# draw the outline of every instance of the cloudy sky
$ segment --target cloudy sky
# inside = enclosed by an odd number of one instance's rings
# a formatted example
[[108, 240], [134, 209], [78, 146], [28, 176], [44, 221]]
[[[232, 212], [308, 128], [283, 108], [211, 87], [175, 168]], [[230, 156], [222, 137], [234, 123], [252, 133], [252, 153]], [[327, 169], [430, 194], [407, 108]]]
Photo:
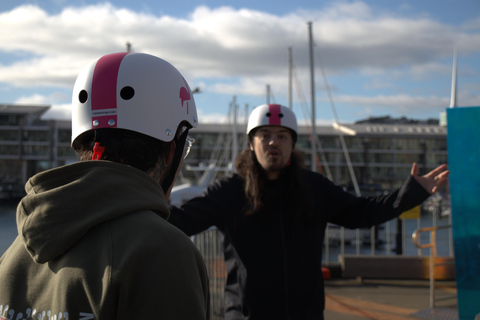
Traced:
[[314, 47], [316, 117], [319, 124], [332, 122], [335, 110], [340, 122], [348, 123], [374, 116], [406, 117], [424, 119], [437, 117], [450, 105], [453, 53], [456, 47], [458, 55], [457, 105], [462, 106], [480, 106], [480, 0], [410, 0], [320, 1], [316, 0], [274, 1], [251, 0], [223, 2], [216, 0], [185, 0], [181, 1], [125, 0], [106, 2], [91, 0], [48, 0], [38, 1], [17, 0], [0, 2], [0, 103], [52, 105], [45, 118], [69, 119], [71, 92], [76, 76], [86, 63], [104, 54], [126, 50], [128, 41], [134, 51], [154, 54], [170, 62], [180, 70], [192, 88], [201, 88], [195, 96], [201, 122], [219, 122], [227, 116], [229, 105], [235, 96], [241, 113], [267, 101], [288, 105], [288, 52], [291, 47], [293, 66], [293, 108], [300, 120], [310, 115], [311, 95], [308, 47], [309, 43], [308, 22], [311, 22]]

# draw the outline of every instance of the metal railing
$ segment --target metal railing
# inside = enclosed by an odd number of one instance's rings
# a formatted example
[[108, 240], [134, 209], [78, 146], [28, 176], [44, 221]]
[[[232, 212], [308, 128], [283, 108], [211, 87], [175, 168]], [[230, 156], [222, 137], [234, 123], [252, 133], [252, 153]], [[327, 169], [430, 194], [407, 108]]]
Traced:
[[211, 228], [192, 237], [192, 240], [204, 257], [205, 263], [209, 277], [210, 296], [211, 308], [211, 320], [224, 320], [224, 315], [225, 302], [224, 295], [224, 289], [226, 282], [227, 275], [226, 274], [226, 266], [224, 260], [224, 255], [220, 245], [216, 228]]
[[[430, 308], [435, 308], [435, 302], [441, 300], [452, 299], [457, 297], [453, 296], [444, 297], [440, 299], [435, 297], [435, 284], [436, 276], [435, 267], [447, 264], [451, 264], [454, 263], [453, 259], [450, 261], [438, 263], [436, 261], [437, 256], [436, 233], [437, 230], [451, 228], [451, 225], [441, 226], [429, 227], [421, 228], [413, 232], [412, 237], [414, 243], [417, 248], [422, 249], [430, 248], [429, 278], [430, 282]], [[430, 232], [430, 243], [420, 244], [418, 235], [423, 232]]]

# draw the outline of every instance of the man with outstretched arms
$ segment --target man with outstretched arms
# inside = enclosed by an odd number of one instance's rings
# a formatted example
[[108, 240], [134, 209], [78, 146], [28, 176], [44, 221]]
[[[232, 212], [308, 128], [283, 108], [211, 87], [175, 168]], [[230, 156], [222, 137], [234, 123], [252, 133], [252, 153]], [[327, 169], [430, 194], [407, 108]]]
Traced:
[[296, 117], [289, 108], [276, 104], [256, 107], [250, 115], [247, 128], [249, 147], [241, 153], [235, 163], [237, 171], [233, 176], [215, 181], [202, 195], [187, 202], [179, 208], [171, 208], [170, 221], [189, 235], [196, 234], [214, 225], [218, 228], [221, 239], [227, 267], [227, 280], [225, 288], [225, 320], [286, 319], [323, 319], [324, 301], [324, 287], [321, 267], [323, 239], [328, 222], [351, 228], [367, 228], [395, 218], [405, 211], [421, 203], [445, 183], [448, 175], [444, 164], [424, 176], [418, 176], [416, 163], [402, 188], [387, 195], [373, 198], [357, 197], [345, 191], [320, 174], [304, 169], [302, 160], [298, 152], [294, 149], [298, 131]]

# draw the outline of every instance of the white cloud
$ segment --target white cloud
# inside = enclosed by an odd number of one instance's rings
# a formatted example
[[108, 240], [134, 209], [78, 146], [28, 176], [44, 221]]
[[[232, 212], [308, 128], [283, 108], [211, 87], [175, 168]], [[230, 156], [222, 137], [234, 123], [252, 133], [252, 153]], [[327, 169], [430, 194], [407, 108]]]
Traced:
[[423, 115], [426, 109], [435, 110], [438, 112], [444, 111], [448, 106], [450, 102], [449, 98], [444, 97], [430, 96], [426, 97], [422, 96], [414, 96], [403, 94], [399, 94], [397, 95], [386, 96], [382, 95], [369, 97], [363, 96], [338, 96], [336, 99], [337, 102], [347, 104], [351, 106], [356, 106], [353, 108], [362, 108], [362, 113], [365, 112], [363, 108], [368, 107], [367, 111], [371, 112], [384, 110], [384, 113], [390, 113], [393, 111], [398, 114]]
[[40, 104], [44, 105], [47, 104], [46, 99], [47, 101], [47, 97], [44, 96], [39, 94], [37, 94], [27, 97], [22, 97], [18, 99], [15, 103], [22, 104], [31, 104], [36, 105], [36, 104], [40, 105]]
[[[299, 74], [308, 75], [307, 21], [313, 21], [313, 34], [315, 38], [315, 55], [321, 60], [329, 76], [355, 73], [365, 76], [389, 74], [381, 83], [374, 79], [366, 82], [370, 83], [369, 89], [390, 88], [397, 86], [393, 81], [405, 77], [416, 79], [432, 79], [438, 74], [447, 74], [451, 64], [444, 65], [445, 58], [452, 55], [453, 43], [457, 44], [460, 54], [478, 55], [480, 51], [479, 18], [459, 28], [440, 23], [424, 16], [420, 18], [403, 18], [397, 15], [377, 12], [364, 2], [357, 1], [352, 3], [338, 3], [317, 11], [298, 11], [283, 16], [247, 9], [197, 7], [188, 15], [182, 18], [121, 9], [109, 3], [79, 7], [66, 7], [57, 14], [50, 14], [36, 6], [26, 5], [0, 13], [0, 37], [2, 41], [0, 52], [19, 58], [14, 62], [0, 62], [0, 82], [16, 87], [31, 88], [71, 88], [78, 73], [86, 63], [108, 52], [125, 51], [127, 41], [132, 42], [134, 50], [158, 55], [174, 64], [191, 83], [208, 83], [209, 87], [203, 90], [216, 93], [260, 96], [265, 94], [265, 85], [270, 83], [278, 98], [287, 94], [287, 47], [292, 46], [295, 65]], [[378, 96], [374, 99], [360, 96], [346, 97], [335, 97], [356, 106], [374, 105], [393, 106], [400, 112], [414, 109], [411, 103], [417, 103], [417, 109], [431, 104], [441, 105], [446, 97], [390, 96]], [[331, 87], [340, 87], [342, 83], [338, 80]], [[66, 99], [54, 104], [59, 105], [67, 103]]]
[[230, 122], [230, 120], [227, 114], [216, 113], [212, 113], [206, 114], [205, 114], [201, 109], [197, 110], [200, 123], [218, 123], [225, 124]]
[[66, 120], [71, 120], [71, 104], [63, 104], [59, 105], [52, 105], [52, 106], [41, 118], [45, 120], [49, 119]]
[[[450, 75], [452, 74], [452, 65], [448, 65], [442, 64], [435, 62], [430, 62], [420, 65], [414, 66], [410, 68], [410, 72], [414, 80], [424, 80], [429, 78], [435, 75], [443, 74]], [[453, 49], [452, 54], [453, 56]]]
[[41, 106], [49, 105], [50, 109], [42, 116], [42, 119], [52, 119], [67, 120], [71, 120], [71, 103], [65, 104], [54, 103], [52, 106], [51, 102], [60, 101], [65, 99], [65, 95], [61, 93], [53, 93], [48, 96], [43, 95], [39, 94], [35, 94], [31, 96], [27, 96], [19, 98], [15, 103], [17, 104], [32, 105], [43, 105]]
[[[27, 51], [38, 57], [32, 63], [43, 69], [55, 66], [52, 60], [65, 57], [63, 63], [75, 64], [74, 62], [84, 63], [104, 53], [125, 50], [126, 41], [131, 41], [136, 51], [145, 51], [169, 58], [181, 69], [186, 69], [198, 76], [225, 76], [274, 72], [286, 64], [287, 46], [294, 46], [296, 55], [303, 55], [307, 49], [307, 33], [306, 22], [310, 16], [318, 13], [325, 18], [314, 23], [314, 35], [329, 67], [337, 69], [367, 66], [392, 67], [408, 62], [414, 64], [449, 54], [456, 30], [429, 20], [412, 20], [396, 18], [374, 18], [365, 3], [357, 2], [349, 5], [343, 4], [330, 8], [324, 12], [312, 12], [281, 17], [246, 9], [237, 10], [227, 7], [212, 9], [203, 6], [195, 9], [188, 20], [165, 16], [157, 16], [134, 12], [127, 9], [119, 9], [108, 3], [78, 8], [68, 7], [56, 15], [50, 15], [36, 6], [22, 6], [0, 15], [0, 21], [7, 26], [0, 31], [3, 41], [2, 49], [10, 52]], [[464, 42], [476, 35], [460, 34]], [[24, 70], [24, 66], [20, 64], [11, 68]], [[73, 67], [69, 67], [69, 76], [73, 74]]]

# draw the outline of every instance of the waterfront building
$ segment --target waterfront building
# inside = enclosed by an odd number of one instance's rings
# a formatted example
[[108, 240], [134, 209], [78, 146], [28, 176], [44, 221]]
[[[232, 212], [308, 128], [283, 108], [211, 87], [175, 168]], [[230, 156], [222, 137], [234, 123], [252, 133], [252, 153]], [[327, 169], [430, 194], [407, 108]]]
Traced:
[[[409, 121], [393, 121], [389, 117], [342, 125], [339, 130], [332, 126], [322, 125], [316, 128], [318, 140], [316, 169], [330, 177], [335, 183], [353, 189], [348, 163], [341, 141], [342, 136], [345, 142], [352, 167], [362, 194], [392, 190], [402, 185], [409, 173], [413, 162], [418, 162], [421, 172], [427, 172], [442, 163], [447, 163], [446, 127], [431, 121], [421, 123]], [[28, 178], [41, 171], [77, 161], [78, 157], [70, 146], [71, 134], [71, 122], [63, 120], [42, 120], [42, 116], [51, 108], [47, 105], [36, 106], [32, 105], [0, 104], [0, 179], [1, 197], [18, 196], [23, 192], [23, 186]], [[189, 133], [196, 140], [189, 157], [185, 160], [181, 176], [188, 180], [195, 180], [200, 175], [191, 168], [205, 168], [214, 161], [218, 168], [232, 168], [232, 160], [242, 149], [246, 148], [245, 125], [240, 123], [236, 128], [231, 124], [201, 124]], [[300, 125], [297, 146], [304, 154], [307, 167], [311, 168], [311, 147], [310, 130], [308, 126]], [[226, 171], [219, 171], [220, 176]], [[180, 178], [179, 183], [186, 181]], [[237, 132], [235, 140], [233, 132]]]
[[[349, 186], [352, 180], [349, 173], [348, 164], [341, 143], [340, 133], [343, 136], [357, 181], [361, 188], [367, 191], [373, 188], [384, 190], [390, 190], [400, 187], [408, 176], [413, 162], [417, 162], [421, 172], [428, 172], [439, 165], [447, 162], [446, 133], [446, 127], [437, 124], [421, 123], [374, 123], [367, 122], [342, 125], [341, 131], [331, 126], [323, 125], [316, 128], [317, 138], [317, 162], [316, 169], [330, 177], [336, 184]], [[233, 145], [237, 145], [240, 150], [246, 147], [245, 136], [245, 125], [239, 125], [237, 143], [232, 143], [232, 124], [200, 124], [196, 129], [191, 131], [190, 135], [196, 139], [190, 156], [186, 159], [185, 164], [194, 166], [200, 163], [207, 164], [217, 158], [220, 166], [228, 166], [235, 152]], [[298, 138], [296, 146], [305, 156], [306, 167], [311, 168], [311, 143], [309, 127], [300, 124]], [[217, 153], [220, 157], [211, 157]]]
[[71, 128], [71, 121], [47, 120], [42, 120], [41, 116], [51, 107], [47, 105], [38, 106], [24, 105], [0, 104], [0, 198], [21, 197], [24, 193], [24, 185], [28, 178], [39, 172], [68, 163], [76, 161], [76, 155], [70, 146]]

